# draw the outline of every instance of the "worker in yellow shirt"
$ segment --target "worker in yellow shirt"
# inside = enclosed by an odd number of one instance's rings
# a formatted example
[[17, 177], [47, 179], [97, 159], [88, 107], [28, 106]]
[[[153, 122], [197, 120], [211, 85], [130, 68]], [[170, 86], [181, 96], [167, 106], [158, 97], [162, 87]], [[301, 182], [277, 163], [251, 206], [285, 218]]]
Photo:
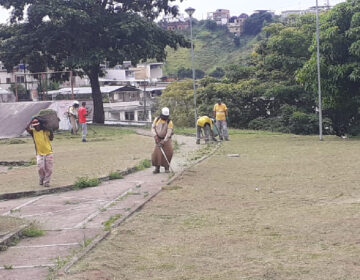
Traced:
[[209, 136], [211, 135], [213, 141], [217, 141], [217, 140], [213, 131], [214, 122], [213, 119], [212, 119], [207, 116], [202, 116], [198, 118], [197, 123], [197, 128], [196, 135], [197, 139], [196, 140], [196, 144], [200, 144], [200, 140], [202, 131], [204, 132], [205, 139], [205, 143], [208, 143], [209, 141]]
[[35, 144], [36, 155], [39, 178], [39, 184], [49, 188], [50, 184], [50, 179], [52, 174], [53, 166], [53, 159], [54, 161], [52, 147], [50, 141], [52, 141], [54, 136], [52, 131], [46, 130], [44, 129], [42, 124], [38, 118], [33, 118], [26, 128], [27, 132], [32, 136]]
[[224, 140], [229, 141], [228, 131], [227, 127], [228, 111], [227, 106], [223, 103], [222, 102], [220, 98], [216, 104], [215, 104], [213, 109], [214, 117], [216, 120], [216, 124], [219, 134], [219, 136], [220, 140], [226, 139]]

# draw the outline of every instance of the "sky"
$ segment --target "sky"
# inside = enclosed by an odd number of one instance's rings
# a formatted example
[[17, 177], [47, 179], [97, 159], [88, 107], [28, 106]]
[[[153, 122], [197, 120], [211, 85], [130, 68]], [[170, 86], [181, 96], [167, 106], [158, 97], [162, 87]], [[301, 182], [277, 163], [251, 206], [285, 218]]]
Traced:
[[[246, 0], [184, 0], [181, 4], [179, 0], [172, 2], [180, 6], [180, 13], [185, 13], [184, 10], [189, 7], [195, 8], [196, 10], [193, 16], [198, 19], [206, 19], [208, 12], [213, 12], [217, 9], [226, 9], [230, 10], [231, 16], [237, 16], [243, 13], [252, 14], [254, 10], [270, 10], [275, 11], [278, 15], [284, 10], [305, 9], [312, 6], [316, 6], [316, 0]], [[9, 13], [6, 9], [0, 8], [0, 23], [6, 23], [9, 17]], [[330, 5], [335, 5], [341, 2], [343, 2], [346, 0], [329, 0]], [[324, 5], [326, 2], [326, 0], [318, 0], [319, 5]]]
[[[178, 0], [175, 2], [179, 5], [181, 13], [185, 13], [184, 10], [189, 7], [195, 8], [194, 17], [198, 19], [206, 19], [208, 12], [213, 12], [217, 9], [226, 9], [230, 10], [230, 16], [237, 16], [243, 13], [252, 14], [254, 10], [271, 10], [278, 14], [285, 10], [291, 10], [306, 9], [312, 6], [316, 6], [316, 0], [247, 0], [183, 0], [182, 3]], [[335, 5], [341, 2], [343, 2], [346, 0], [329, 0], [331, 6]], [[320, 6], [325, 4], [327, 0], [318, 0], [318, 5]]]

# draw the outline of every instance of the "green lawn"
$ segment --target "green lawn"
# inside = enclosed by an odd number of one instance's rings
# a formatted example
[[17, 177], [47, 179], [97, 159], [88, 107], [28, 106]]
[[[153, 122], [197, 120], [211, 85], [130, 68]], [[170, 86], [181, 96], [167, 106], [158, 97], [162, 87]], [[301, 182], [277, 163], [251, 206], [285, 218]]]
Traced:
[[[90, 126], [87, 143], [81, 143], [81, 135], [73, 136], [67, 132], [55, 134], [55, 138], [52, 144], [54, 153], [54, 169], [51, 183], [51, 187], [57, 187], [72, 184], [76, 181], [76, 178], [86, 176], [90, 178], [106, 176], [112, 171], [123, 170], [136, 165], [144, 159], [149, 159], [153, 148], [153, 140], [149, 137], [137, 135], [131, 130], [115, 127]], [[38, 178], [36, 165], [13, 167], [2, 168], [0, 174], [0, 193], [15, 192], [42, 189], [43, 187], [38, 185]], [[2, 140], [0, 146], [1, 161], [15, 162], [20, 161], [31, 161], [35, 162], [35, 155], [34, 144], [31, 137], [18, 139]]]
[[[231, 141], [223, 143], [222, 148], [211, 158], [192, 168], [122, 225], [71, 270], [71, 275], [61, 279], [192, 279], [247, 279], [251, 280], [274, 279], [278, 280], [327, 279], [359, 279], [360, 193], [359, 183], [360, 153], [358, 140], [325, 137], [325, 141], [319, 141], [317, 136], [301, 136], [246, 132], [231, 134]], [[239, 154], [239, 157], [228, 157], [228, 154]]]

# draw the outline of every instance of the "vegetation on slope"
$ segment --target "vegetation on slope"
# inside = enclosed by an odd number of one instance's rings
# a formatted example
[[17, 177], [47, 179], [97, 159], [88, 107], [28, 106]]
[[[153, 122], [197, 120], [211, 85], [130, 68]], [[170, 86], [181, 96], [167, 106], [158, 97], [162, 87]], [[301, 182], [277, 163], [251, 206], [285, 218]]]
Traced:
[[[194, 23], [193, 33], [194, 45], [194, 64], [195, 68], [203, 71], [208, 75], [218, 67], [224, 68], [226, 66], [230, 64], [241, 64], [251, 52], [252, 47], [256, 41], [255, 36], [240, 36], [240, 46], [236, 46], [234, 39], [234, 35], [229, 32], [225, 27], [221, 27], [213, 26], [211, 21], [206, 20]], [[168, 54], [165, 66], [164, 67], [164, 75], [175, 76], [177, 72], [181, 67], [191, 69], [191, 50], [186, 48], [180, 48], [175, 51], [171, 49], [167, 50]], [[190, 30], [183, 31], [185, 36], [190, 37]]]

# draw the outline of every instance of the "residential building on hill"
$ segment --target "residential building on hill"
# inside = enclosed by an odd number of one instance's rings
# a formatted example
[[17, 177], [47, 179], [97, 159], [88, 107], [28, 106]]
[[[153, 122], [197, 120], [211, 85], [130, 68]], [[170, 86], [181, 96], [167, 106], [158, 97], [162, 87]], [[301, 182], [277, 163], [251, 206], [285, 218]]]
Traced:
[[230, 18], [230, 11], [226, 9], [218, 9], [214, 12], [212, 12], [208, 13], [208, 19], [213, 20], [219, 25], [226, 25], [228, 22]]
[[235, 35], [236, 36], [240, 36], [244, 31], [245, 21], [248, 17], [248, 15], [243, 13], [238, 17], [234, 16], [230, 18], [228, 23], [227, 25], [229, 32]]
[[167, 30], [185, 30], [189, 28], [190, 27], [190, 23], [188, 19], [185, 19], [183, 14], [181, 14], [176, 17], [170, 16], [171, 15], [164, 16], [164, 18], [159, 22], [159, 26]]

